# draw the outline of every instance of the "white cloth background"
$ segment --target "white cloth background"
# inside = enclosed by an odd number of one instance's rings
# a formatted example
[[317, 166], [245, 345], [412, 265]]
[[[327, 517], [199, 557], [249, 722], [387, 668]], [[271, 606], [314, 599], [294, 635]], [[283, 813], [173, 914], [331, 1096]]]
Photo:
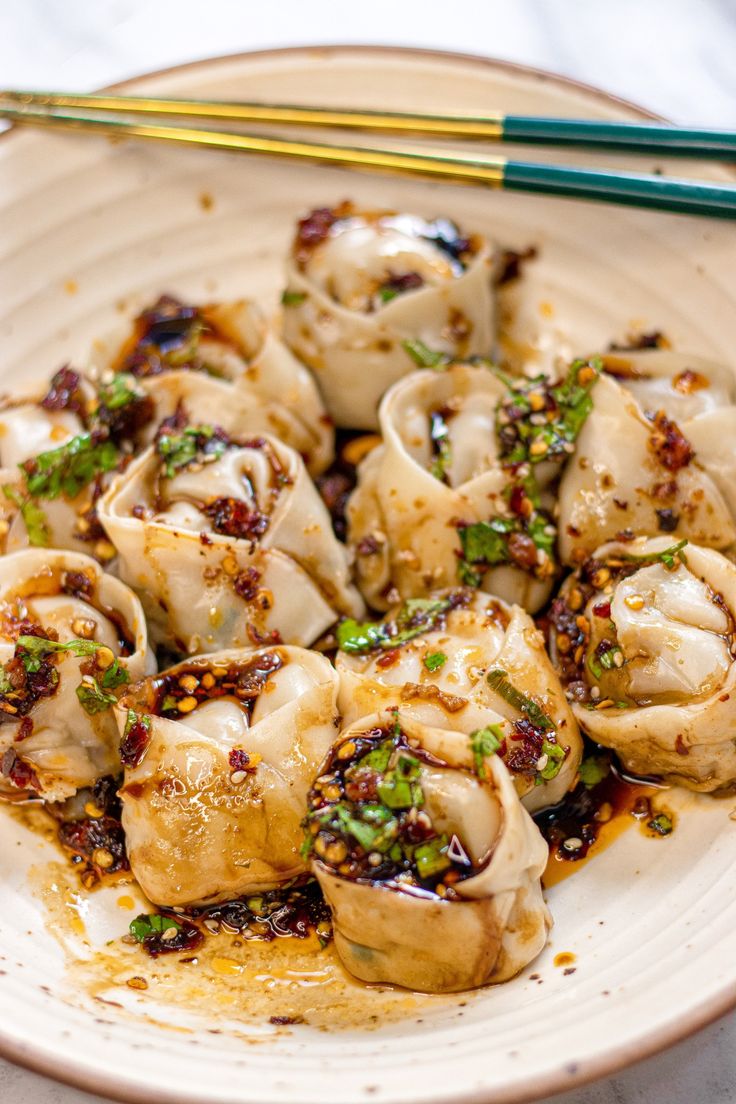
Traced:
[[[736, 0], [455, 0], [451, 5], [435, 0], [373, 0], [368, 4], [351, 4], [328, 0], [274, 0], [264, 4], [246, 0], [45, 0], [0, 0], [0, 83], [3, 87], [89, 89], [146, 71], [206, 56], [286, 45], [324, 43], [368, 43], [431, 47], [490, 55], [550, 69], [595, 84], [682, 123], [736, 127]], [[736, 1100], [736, 1015], [731, 1015], [680, 1045], [613, 1078], [555, 1098], [557, 1104], [734, 1104]], [[97, 1099], [0, 1061], [0, 1101], [4, 1104], [95, 1104]]]

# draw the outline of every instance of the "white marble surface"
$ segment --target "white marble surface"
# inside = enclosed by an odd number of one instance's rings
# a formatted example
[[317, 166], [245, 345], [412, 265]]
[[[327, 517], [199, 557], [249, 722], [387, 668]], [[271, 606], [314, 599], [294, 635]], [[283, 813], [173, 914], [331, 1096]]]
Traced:
[[[554, 70], [601, 86], [678, 121], [736, 127], [736, 0], [523, 0], [457, 0], [450, 6], [431, 0], [378, 0], [352, 7], [329, 0], [281, 0], [277, 3], [257, 4], [237, 0], [115, 0], [0, 0], [0, 83], [7, 87], [88, 89], [142, 72], [204, 56], [291, 44], [356, 42], [424, 46], [493, 55]], [[736, 1100], [736, 1015], [731, 1015], [680, 1045], [613, 1078], [555, 1098], [558, 1104], [734, 1104]], [[4, 1104], [91, 1104], [100, 1100], [0, 1061], [0, 1101]]]

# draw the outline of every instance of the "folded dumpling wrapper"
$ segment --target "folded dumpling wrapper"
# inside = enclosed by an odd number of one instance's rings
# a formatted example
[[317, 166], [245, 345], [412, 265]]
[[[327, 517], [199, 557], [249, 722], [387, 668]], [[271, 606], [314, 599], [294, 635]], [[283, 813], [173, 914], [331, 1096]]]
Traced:
[[[499, 462], [495, 425], [497, 405], [508, 391], [488, 368], [456, 364], [440, 372], [416, 371], [393, 386], [380, 405], [380, 425], [383, 441], [359, 466], [358, 484], [348, 503], [349, 541], [355, 557], [357, 582], [369, 605], [383, 611], [399, 599], [425, 595], [433, 589], [457, 585], [462, 549], [458, 527], [509, 515], [505, 494], [509, 478]], [[481, 589], [534, 612], [544, 603], [551, 590], [554, 568], [548, 558], [531, 572], [513, 564], [492, 565], [483, 575]], [[444, 479], [436, 476], [437, 452], [432, 437], [436, 412], [442, 412], [448, 461], [443, 464]]]
[[[134, 593], [118, 579], [103, 572], [99, 564], [88, 556], [60, 550], [30, 549], [0, 557], [0, 661], [3, 665], [0, 732], [1, 790], [11, 796], [25, 790], [49, 801], [61, 801], [104, 776], [119, 773], [118, 733], [112, 702], [123, 692], [125, 679], [135, 681], [155, 671], [155, 660], [148, 646], [146, 625], [141, 605]], [[50, 647], [75, 641], [76, 646], [37, 658], [34, 651], [23, 661], [16, 638], [29, 635], [43, 640], [51, 632]], [[27, 692], [17, 695], [17, 672], [27, 665]], [[108, 691], [104, 677], [117, 664], [124, 672]], [[77, 693], [81, 686], [91, 692], [86, 709]]]
[[[491, 754], [478, 764], [466, 734], [428, 726], [400, 712], [392, 717], [384, 712], [367, 717], [343, 730], [334, 750], [338, 765], [351, 744], [362, 742], [365, 750], [398, 731], [408, 744], [403, 751], [419, 760], [412, 786], [422, 788], [420, 816], [431, 820], [431, 831], [450, 840], [448, 854], [455, 856], [454, 872], [473, 864], [469, 876], [454, 882], [448, 893], [442, 882], [428, 889], [416, 873], [408, 877], [362, 877], [356, 880], [339, 872], [339, 865], [329, 859], [331, 845], [317, 842], [313, 868], [333, 915], [335, 946], [346, 969], [365, 982], [397, 985], [421, 991], [452, 992], [510, 979], [534, 959], [544, 947], [551, 923], [539, 882], [547, 860], [547, 845], [517, 795], [508, 772], [499, 757]], [[314, 822], [316, 789], [312, 791], [310, 817]], [[322, 766], [334, 773], [335, 760]]]
[[156, 418], [142, 439], [149, 444], [157, 425], [182, 407], [191, 422], [218, 424], [234, 437], [263, 432], [274, 435], [300, 453], [313, 476], [324, 470], [333, 458], [334, 432], [311, 374], [275, 335], [256, 303], [244, 299], [199, 307], [190, 307], [167, 295], [138, 317], [132, 331], [122, 328], [93, 344], [90, 358], [96, 375], [111, 371], [130, 371], [136, 378], [138, 386], [156, 402]]
[[623, 543], [611, 542], [596, 550], [593, 561], [567, 582], [557, 602], [578, 605], [582, 595], [582, 613], [589, 627], [584, 639], [584, 652], [579, 671], [565, 670], [566, 659], [556, 654], [554, 634], [550, 645], [575, 700], [573, 709], [580, 726], [597, 742], [614, 749], [628, 770], [639, 775], [656, 775], [694, 790], [715, 791], [736, 782], [736, 665], [735, 661], [736, 566], [718, 551], [688, 544], [678, 550], [669, 537]]
[[563, 563], [578, 564], [597, 547], [628, 529], [638, 537], [665, 532], [711, 547], [726, 548], [736, 541], [736, 430], [736, 385], [730, 372], [722, 366], [698, 358], [662, 350], [603, 356], [605, 372], [592, 390], [593, 407], [578, 437], [575, 453], [565, 468], [559, 491], [559, 551]]
[[[478, 235], [444, 247], [432, 236], [435, 225], [417, 216], [381, 212], [361, 213], [347, 205], [343, 211], [312, 213], [326, 216], [323, 229], [311, 238], [303, 231], [310, 228], [310, 217], [302, 221], [287, 266], [287, 288], [284, 294], [284, 338], [291, 349], [314, 372], [331, 416], [339, 427], [376, 429], [379, 400], [390, 386], [417, 366], [402, 343], [416, 340], [432, 351], [455, 357], [490, 356], [494, 340], [494, 300], [492, 288], [492, 247]], [[445, 228], [459, 234], [451, 223]]]
[[[339, 705], [345, 724], [386, 708], [401, 708], [403, 716], [415, 716], [430, 723], [468, 734], [489, 725], [499, 725], [506, 741], [502, 756], [524, 805], [532, 812], [559, 802], [575, 783], [583, 749], [579, 729], [544, 646], [544, 637], [526, 612], [481, 592], [463, 589], [438, 593], [425, 603], [411, 602], [392, 611], [383, 624], [387, 631], [375, 646], [351, 640], [338, 652], [335, 660], [340, 679]], [[548, 732], [529, 723], [525, 715], [487, 682], [490, 671], [502, 671], [506, 683], [539, 705], [551, 723], [555, 743], [550, 747]]]
[[179, 906], [230, 900], [242, 894], [275, 888], [307, 870], [300, 851], [308, 788], [335, 735], [337, 677], [328, 660], [316, 653], [291, 646], [253, 650], [229, 650], [188, 660], [133, 688], [117, 712], [126, 774], [121, 793], [124, 826], [132, 871], [146, 895], [158, 905]]
[[[240, 647], [266, 642], [275, 631], [284, 642], [308, 646], [342, 614], [359, 614], [364, 607], [356, 590], [350, 585], [346, 550], [335, 538], [327, 511], [298, 454], [274, 438], [263, 436], [240, 444], [229, 442], [218, 456], [180, 466], [167, 478], [155, 446], [148, 448], [115, 482], [99, 503], [99, 517], [119, 555], [119, 575], [140, 594], [155, 639], [188, 654], [225, 646]], [[243, 528], [232, 527], [228, 517], [221, 523], [204, 511], [216, 509], [218, 502], [242, 515]]]

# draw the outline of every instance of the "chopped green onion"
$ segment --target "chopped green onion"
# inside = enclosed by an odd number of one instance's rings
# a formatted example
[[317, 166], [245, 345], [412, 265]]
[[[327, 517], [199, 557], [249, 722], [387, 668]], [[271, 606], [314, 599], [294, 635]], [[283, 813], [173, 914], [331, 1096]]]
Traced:
[[299, 305], [306, 300], [307, 296], [305, 292], [294, 291], [286, 288], [282, 293], [281, 300], [282, 305], [290, 307]]
[[475, 772], [481, 780], [486, 778], [485, 758], [496, 753], [503, 743], [504, 735], [502, 728], [496, 723], [470, 733], [469, 739], [474, 761]]
[[509, 704], [527, 717], [534, 726], [544, 731], [555, 731], [555, 725], [538, 703], [518, 690], [508, 679], [506, 670], [496, 668], [488, 672], [486, 678], [490, 687], [496, 692]]
[[96, 443], [90, 434], [83, 434], [73, 438], [62, 446], [45, 452], [18, 465], [24, 474], [28, 492], [31, 497], [54, 499], [63, 494], [69, 498], [75, 498], [99, 474], [113, 470], [119, 462], [119, 453], [115, 445], [109, 440]]
[[429, 672], [433, 673], [443, 667], [448, 658], [446, 654], [442, 652], [436, 652], [425, 655], [423, 662], [424, 666]]
[[670, 816], [665, 813], [659, 813], [653, 819], [648, 822], [647, 827], [654, 831], [661, 836], [666, 836], [672, 833], [674, 825]]
[[414, 852], [414, 860], [418, 875], [422, 879], [428, 879], [433, 877], [449, 868], [452, 864], [447, 854], [449, 843], [447, 836], [443, 835], [437, 838], [417, 846]]
[[445, 368], [451, 359], [446, 353], [431, 349], [420, 340], [403, 340], [402, 346], [419, 368], [441, 370]]
[[173, 928], [177, 931], [181, 931], [181, 925], [171, 918], [155, 914], [146, 915], [141, 914], [129, 924], [130, 934], [140, 943], [144, 942], [149, 936], [162, 933]]
[[33, 547], [48, 547], [51, 539], [47, 516], [43, 511], [31, 498], [24, 498], [18, 489], [9, 484], [2, 486], [3, 492], [9, 500], [15, 504], [19, 509], [27, 531], [29, 542]]
[[610, 771], [610, 761], [606, 758], [602, 756], [588, 756], [581, 763], [579, 769], [580, 780], [587, 788], [591, 788], [597, 785], [607, 777]]

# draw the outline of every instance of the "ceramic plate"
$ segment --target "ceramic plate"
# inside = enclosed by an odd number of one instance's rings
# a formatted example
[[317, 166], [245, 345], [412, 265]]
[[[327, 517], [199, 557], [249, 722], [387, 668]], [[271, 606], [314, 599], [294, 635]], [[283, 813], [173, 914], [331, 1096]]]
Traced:
[[[7, 1057], [90, 1090], [126, 1099], [215, 1104], [358, 1102], [521, 1101], [603, 1075], [681, 1037], [736, 1003], [736, 899], [733, 893], [736, 823], [728, 817], [735, 802], [667, 794], [678, 825], [668, 840], [648, 840], [635, 827], [547, 894], [556, 922], [548, 949], [522, 976], [501, 987], [444, 999], [362, 990], [347, 983], [332, 959], [258, 958], [245, 970], [221, 951], [196, 965], [183, 983], [117, 942], [138, 905], [129, 886], [80, 897], [58, 853], [17, 815], [1, 809], [3, 909], [0, 915], [0, 1049]], [[165, 288], [196, 300], [252, 295], [275, 310], [283, 259], [296, 213], [350, 196], [360, 203], [448, 215], [517, 249], [534, 244], [540, 254], [505, 305], [504, 356], [543, 364], [556, 354], [593, 350], [633, 332], [660, 328], [679, 350], [733, 361], [736, 346], [735, 227], [731, 224], [555, 200], [368, 177], [227, 155], [28, 132], [12, 134], [0, 142], [0, 322], [3, 385], [16, 386], [83, 354], [91, 341]], [[255, 54], [203, 63], [139, 80], [125, 89], [149, 93], [465, 112], [489, 110], [602, 118], [638, 117], [634, 108], [558, 78], [479, 59], [383, 49], [329, 48]], [[296, 1006], [305, 1009], [304, 1024], [274, 1027], [268, 1020]], [[728, 170], [687, 165], [689, 172], [723, 179]], [[684, 166], [651, 162], [642, 168], [678, 172]], [[128, 979], [146, 974], [147, 990], [130, 988]], [[625, 165], [626, 160], [599, 157], [580, 161]]]

